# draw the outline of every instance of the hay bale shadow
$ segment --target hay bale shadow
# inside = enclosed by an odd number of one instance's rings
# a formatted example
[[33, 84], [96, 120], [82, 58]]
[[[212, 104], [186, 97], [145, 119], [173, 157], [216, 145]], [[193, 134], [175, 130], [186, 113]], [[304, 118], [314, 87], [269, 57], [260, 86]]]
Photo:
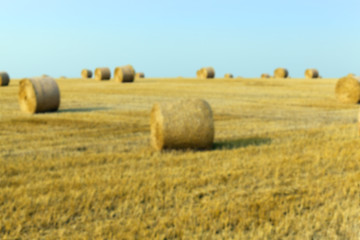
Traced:
[[217, 142], [216, 141], [213, 145], [213, 149], [216, 150], [228, 149], [229, 150], [239, 148], [243, 148], [249, 146], [258, 146], [266, 144], [270, 144], [272, 140], [269, 138], [251, 137], [253, 138], [245, 138], [229, 140]]
[[93, 108], [76, 108], [64, 109], [60, 109], [56, 112], [53, 113], [71, 113], [88, 112], [99, 111], [104, 110], [108, 110], [112, 108], [102, 107], [95, 107]]

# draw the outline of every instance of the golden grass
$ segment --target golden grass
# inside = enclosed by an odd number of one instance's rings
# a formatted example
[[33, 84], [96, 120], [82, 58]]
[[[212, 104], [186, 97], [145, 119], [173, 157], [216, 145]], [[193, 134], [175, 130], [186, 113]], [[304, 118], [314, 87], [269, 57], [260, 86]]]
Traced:
[[[57, 80], [62, 96], [62, 102], [58, 112], [30, 116], [20, 112], [17, 100], [19, 80], [12, 80], [8, 88], [0, 88], [0, 239], [82, 239], [86, 238], [131, 239], [360, 239], [360, 158], [357, 119], [358, 106], [341, 104], [336, 101], [334, 91], [336, 79], [322, 79], [316, 80], [294, 79], [290, 82], [285, 79], [215, 79], [211, 80], [183, 79], [140, 79], [132, 85], [120, 85], [113, 81], [98, 82], [75, 79]], [[215, 128], [215, 148], [209, 151], [168, 151], [161, 153], [150, 150], [150, 111], [154, 102], [171, 100], [178, 97], [193, 97], [206, 99], [213, 109]]]

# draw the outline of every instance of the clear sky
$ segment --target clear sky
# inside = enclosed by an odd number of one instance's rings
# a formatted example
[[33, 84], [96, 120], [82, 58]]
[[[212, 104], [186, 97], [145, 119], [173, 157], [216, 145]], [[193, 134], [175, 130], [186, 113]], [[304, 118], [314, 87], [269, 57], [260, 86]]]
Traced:
[[126, 1], [106, 0], [0, 0], [0, 71], [5, 70], [14, 78], [19, 78], [47, 74], [56, 77], [60, 76], [79, 77], [81, 69], [106, 66], [112, 68], [131, 63], [137, 71], [143, 71], [149, 77], [194, 77], [197, 69], [204, 66], [213, 66], [218, 77], [229, 71], [235, 76], [256, 77], [264, 72], [272, 74], [275, 67], [286, 67], [292, 77], [302, 77], [306, 68], [318, 68], [322, 77], [340, 77], [351, 72], [360, 75], [360, 0], [238, 0], [206, 0], [155, 0], [151, 1], [139, 0]]

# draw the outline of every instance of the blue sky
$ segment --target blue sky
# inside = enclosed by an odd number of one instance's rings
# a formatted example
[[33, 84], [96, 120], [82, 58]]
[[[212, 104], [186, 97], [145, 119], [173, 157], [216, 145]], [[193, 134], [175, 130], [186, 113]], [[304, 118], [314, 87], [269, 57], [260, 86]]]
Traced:
[[292, 77], [302, 77], [305, 69], [311, 67], [318, 68], [322, 77], [340, 77], [352, 72], [360, 75], [360, 16], [360, 0], [273, 0], [234, 1], [226, 0], [218, 1], [158, 0], [152, 1], [70, 0], [1, 0], [0, 27], [0, 71], [5, 70], [14, 78], [19, 78], [47, 74], [57, 77], [64, 75], [70, 77], [80, 76], [81, 69], [105, 66], [112, 68], [131, 63], [137, 71], [143, 71], [149, 77], [194, 77], [197, 69], [203, 66], [213, 66], [218, 77], [229, 71], [236, 76], [256, 77], [265, 72], [272, 74], [275, 67], [287, 67]]

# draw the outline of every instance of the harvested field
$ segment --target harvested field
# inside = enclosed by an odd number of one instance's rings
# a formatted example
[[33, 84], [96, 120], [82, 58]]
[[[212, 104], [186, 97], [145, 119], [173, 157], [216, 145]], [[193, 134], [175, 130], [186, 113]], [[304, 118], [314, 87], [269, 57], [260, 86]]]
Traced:
[[[253, 79], [211, 79], [188, 78], [169, 79], [139, 78], [132, 84], [119, 84], [114, 81], [86, 81], [79, 79], [56, 79], [61, 93], [61, 104], [58, 112], [30, 115], [20, 112], [18, 101], [19, 79], [12, 79], [8, 87], [0, 89], [0, 239], [85, 239], [89, 238], [112, 239], [360, 239], [360, 140], [357, 119], [359, 106], [337, 102], [334, 92], [337, 79]], [[181, 150], [153, 151], [150, 145], [150, 112], [155, 102], [164, 102], [183, 97], [205, 99], [212, 107], [215, 129], [214, 149], [201, 151]]]

